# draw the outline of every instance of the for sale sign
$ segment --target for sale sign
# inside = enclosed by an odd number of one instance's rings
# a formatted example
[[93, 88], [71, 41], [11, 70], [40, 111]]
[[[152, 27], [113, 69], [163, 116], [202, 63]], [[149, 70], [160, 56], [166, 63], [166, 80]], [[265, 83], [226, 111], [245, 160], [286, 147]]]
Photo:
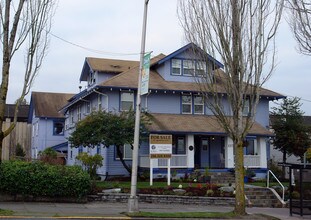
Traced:
[[150, 144], [150, 158], [171, 158], [172, 152], [172, 135], [166, 135], [150, 134], [149, 142]]

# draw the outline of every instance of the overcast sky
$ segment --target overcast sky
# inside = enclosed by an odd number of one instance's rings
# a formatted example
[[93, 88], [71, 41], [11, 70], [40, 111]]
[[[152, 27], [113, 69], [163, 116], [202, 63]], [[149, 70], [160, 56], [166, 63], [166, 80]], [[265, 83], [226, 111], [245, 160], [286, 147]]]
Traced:
[[[89, 1], [75, 0], [59, 0], [52, 29], [51, 42], [49, 52], [31, 91], [56, 92], [75, 93], [79, 92], [79, 78], [85, 57], [92, 57], [139, 60], [139, 56], [142, 28], [143, 6], [143, 0], [116, 0], [112, 1], [96, 0]], [[301, 55], [296, 52], [296, 44], [284, 20], [279, 30], [277, 41], [278, 53], [278, 66], [270, 80], [266, 83], [264, 87], [288, 96], [296, 96], [302, 98], [302, 109], [306, 115], [311, 115], [311, 57]], [[149, 0], [146, 46], [146, 51], [152, 51], [154, 56], [160, 53], [168, 55], [186, 44], [183, 36], [183, 32], [177, 17], [177, 0]], [[16, 58], [12, 69], [8, 99], [8, 103], [13, 103], [19, 96], [21, 86], [23, 58]], [[97, 49], [98, 53], [90, 51]]]

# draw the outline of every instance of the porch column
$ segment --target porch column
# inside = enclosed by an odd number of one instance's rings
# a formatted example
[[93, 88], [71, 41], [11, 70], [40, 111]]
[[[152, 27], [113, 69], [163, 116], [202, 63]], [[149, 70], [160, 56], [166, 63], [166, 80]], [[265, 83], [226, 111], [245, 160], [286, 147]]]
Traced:
[[[194, 135], [187, 135], [186, 149], [187, 155], [187, 164], [188, 168], [194, 168]], [[189, 146], [192, 146], [192, 150], [189, 149]]]
[[231, 138], [227, 137], [225, 140], [225, 167], [228, 168], [234, 168], [234, 162], [233, 145], [233, 140]]
[[257, 139], [257, 143], [258, 155], [260, 155], [260, 168], [267, 168], [267, 157], [266, 142], [265, 138], [262, 137]]

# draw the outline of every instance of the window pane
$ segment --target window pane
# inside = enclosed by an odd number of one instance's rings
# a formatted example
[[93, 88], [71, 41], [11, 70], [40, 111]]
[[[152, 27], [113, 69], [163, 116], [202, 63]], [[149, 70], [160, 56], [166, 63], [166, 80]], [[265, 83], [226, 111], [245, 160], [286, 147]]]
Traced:
[[182, 109], [182, 113], [191, 113], [191, 105], [187, 105], [183, 104]]
[[186, 150], [185, 152], [185, 139], [183, 137], [179, 137], [177, 143], [177, 154], [185, 154]]
[[189, 95], [183, 95], [182, 98], [182, 103], [191, 103], [191, 96]]
[[134, 101], [134, 93], [132, 92], [122, 92], [121, 95], [121, 111], [127, 111], [131, 109], [133, 109]]
[[172, 74], [175, 75], [181, 75], [181, 60], [176, 59], [172, 59]]
[[243, 115], [248, 115], [250, 113], [249, 104], [250, 106], [249, 99], [245, 100], [244, 99], [243, 113]]
[[190, 60], [184, 60], [183, 63], [183, 71], [184, 75], [188, 75], [192, 76], [194, 75], [194, 71], [195, 67], [194, 62]]
[[203, 105], [195, 105], [194, 108], [194, 113], [197, 114], [203, 114]]
[[194, 103], [197, 104], [203, 104], [203, 97], [201, 96], [195, 96], [194, 99]]
[[124, 158], [128, 159], [132, 159], [132, 152], [131, 145], [130, 144], [126, 144], [125, 146], [124, 144]]
[[62, 122], [54, 122], [54, 134], [57, 135], [63, 135], [64, 133], [64, 123]]
[[206, 63], [203, 61], [197, 61], [196, 70], [196, 75], [201, 76], [206, 74]]

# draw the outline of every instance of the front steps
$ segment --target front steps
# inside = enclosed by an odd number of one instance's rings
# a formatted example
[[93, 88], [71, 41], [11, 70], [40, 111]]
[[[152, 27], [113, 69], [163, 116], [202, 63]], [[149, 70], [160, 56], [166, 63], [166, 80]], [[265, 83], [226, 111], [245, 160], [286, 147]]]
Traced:
[[229, 183], [234, 184], [235, 182], [235, 178], [233, 173], [229, 172], [211, 172], [210, 174], [211, 178], [210, 182], [214, 184], [223, 184], [228, 185]]
[[276, 192], [268, 188], [262, 187], [254, 187], [245, 185], [245, 193], [248, 203], [249, 206], [256, 207], [263, 207], [280, 208], [285, 207], [286, 204], [282, 202], [279, 196], [275, 194]]
[[[248, 205], [248, 206], [257, 207], [273, 207], [277, 208], [281, 207], [285, 207], [286, 203], [282, 202], [280, 198], [273, 189], [271, 189], [263, 187], [257, 187], [245, 184], [245, 189], [246, 201]], [[233, 173], [229, 172], [211, 172], [210, 174], [211, 178], [210, 182], [214, 184], [219, 184], [228, 185], [231, 183], [234, 187], [235, 183], [235, 178]]]

